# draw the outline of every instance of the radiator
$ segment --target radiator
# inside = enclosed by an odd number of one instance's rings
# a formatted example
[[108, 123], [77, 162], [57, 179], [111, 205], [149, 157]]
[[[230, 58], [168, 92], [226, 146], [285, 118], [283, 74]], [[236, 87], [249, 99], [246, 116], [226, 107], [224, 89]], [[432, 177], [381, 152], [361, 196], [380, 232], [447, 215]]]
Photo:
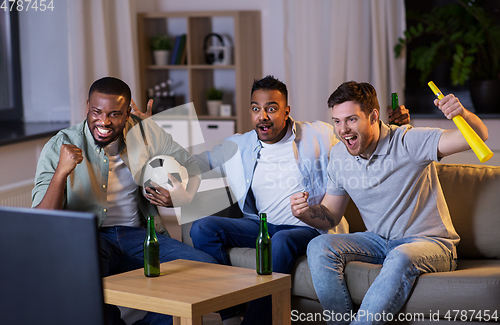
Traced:
[[0, 206], [23, 207], [31, 208], [31, 192], [33, 188], [34, 184], [34, 179], [30, 179], [23, 181], [14, 183], [2, 186], [0, 186]]

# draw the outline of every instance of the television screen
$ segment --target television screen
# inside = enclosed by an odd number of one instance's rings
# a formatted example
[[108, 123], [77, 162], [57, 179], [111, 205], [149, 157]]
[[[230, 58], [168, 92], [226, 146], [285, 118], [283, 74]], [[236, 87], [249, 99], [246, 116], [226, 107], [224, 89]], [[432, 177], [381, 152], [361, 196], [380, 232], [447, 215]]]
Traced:
[[19, 39], [18, 16], [17, 11], [0, 11], [0, 85], [2, 85], [0, 88], [0, 120], [20, 120], [23, 115], [22, 103], [21, 82], [20, 57], [19, 52]]

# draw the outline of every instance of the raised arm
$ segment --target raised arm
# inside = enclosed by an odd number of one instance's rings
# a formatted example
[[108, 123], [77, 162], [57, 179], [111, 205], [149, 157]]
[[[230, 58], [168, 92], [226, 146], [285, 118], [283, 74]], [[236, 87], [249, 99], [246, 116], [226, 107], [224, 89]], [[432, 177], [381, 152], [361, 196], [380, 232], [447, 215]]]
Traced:
[[144, 112], [140, 111], [134, 101], [132, 99], [131, 102], [130, 106], [131, 108], [131, 113], [143, 119], [146, 119], [152, 116], [152, 113], [153, 99], [150, 99], [147, 104], [147, 107], [146, 112]]
[[[440, 100], [436, 99], [434, 103], [443, 113], [449, 120], [460, 114], [484, 142], [488, 139], [488, 129], [479, 117], [474, 114], [463, 107], [459, 100], [453, 94], [449, 94]], [[438, 157], [444, 157], [452, 154], [470, 149], [469, 145], [461, 133], [458, 129], [444, 131], [439, 141], [438, 148]]]
[[349, 200], [349, 196], [347, 195], [337, 196], [326, 193], [321, 203], [313, 206], [309, 206], [307, 200], [309, 195], [307, 191], [293, 194], [290, 198], [292, 211], [293, 215], [302, 221], [315, 228], [327, 230], [332, 228], [338, 225], [342, 218]]

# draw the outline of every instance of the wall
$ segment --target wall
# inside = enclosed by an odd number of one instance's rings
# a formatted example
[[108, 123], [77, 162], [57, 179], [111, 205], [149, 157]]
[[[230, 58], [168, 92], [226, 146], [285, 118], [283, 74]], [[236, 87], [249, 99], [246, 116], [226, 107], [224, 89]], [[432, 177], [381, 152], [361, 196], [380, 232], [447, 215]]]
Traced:
[[232, 0], [212, 0], [208, 1], [192, 0], [136, 0], [136, 12], [171, 11], [202, 11], [225, 10], [256, 10], [261, 11], [262, 29], [263, 33], [262, 37], [263, 59], [263, 76], [271, 74], [278, 78], [285, 79], [284, 50], [284, 0], [256, 0], [252, 1]]
[[37, 162], [41, 151], [43, 147], [49, 139], [48, 137], [39, 139], [12, 144], [8, 145], [0, 146], [0, 166], [3, 166], [0, 170], [0, 205], [18, 206], [25, 207], [30, 207], [31, 203], [31, 189], [33, 188]]
[[[23, 87], [23, 97], [25, 108], [25, 121], [68, 121], [70, 114], [68, 54], [68, 37], [72, 36], [67, 34], [67, 0], [57, 0], [54, 12], [47, 11], [43, 12], [28, 11], [20, 13], [21, 52]], [[261, 10], [263, 36], [263, 75], [272, 74], [281, 79], [285, 79], [284, 50], [284, 7], [285, 0], [256, 0], [252, 1], [232, 0], [134, 0], [136, 12], [167, 11], [239, 10]], [[500, 135], [494, 133], [498, 128], [499, 120], [489, 120], [490, 134], [490, 140], [486, 143], [500, 151]], [[473, 153], [469, 152], [445, 159], [444, 161], [475, 163]], [[422, 119], [416, 123], [422, 126], [435, 126], [434, 120]], [[488, 164], [500, 165], [500, 152]], [[453, 123], [448, 126], [454, 127]]]
[[[493, 151], [494, 155], [490, 160], [484, 163], [483, 165], [500, 166], [500, 119], [483, 119], [483, 121], [488, 128], [489, 138], [486, 142], [489, 148]], [[459, 164], [481, 164], [472, 150], [467, 150], [467, 151], [459, 153], [446, 157], [441, 160], [442, 163]], [[456, 127], [453, 121], [444, 118], [440, 119], [413, 119], [411, 122], [412, 125], [418, 127], [436, 127], [446, 129], [455, 129]]]
[[[54, 11], [24, 11], [20, 13], [21, 59], [25, 121], [32, 122], [70, 121], [69, 77], [68, 58], [68, 38], [67, 11], [67, 0], [54, 1]], [[250, 1], [216, 0], [207, 1], [193, 0], [134, 0], [137, 12], [156, 11], [193, 11], [216, 10], [260, 10], [262, 14], [263, 40], [263, 75], [272, 74], [281, 79], [285, 77], [284, 56], [284, 31], [283, 0], [260, 0]]]
[[20, 44], [24, 113], [25, 121], [32, 122], [70, 121], [70, 111], [68, 57], [68, 42], [66, 12], [66, 1], [54, 1], [54, 11], [47, 10], [43, 12], [31, 10], [19, 12]]

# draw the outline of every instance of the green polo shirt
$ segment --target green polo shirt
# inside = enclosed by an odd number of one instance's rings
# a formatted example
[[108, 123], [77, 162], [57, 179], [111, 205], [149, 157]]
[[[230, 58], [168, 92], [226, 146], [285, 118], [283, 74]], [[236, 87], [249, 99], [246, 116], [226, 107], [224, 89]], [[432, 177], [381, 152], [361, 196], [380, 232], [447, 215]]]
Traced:
[[[59, 161], [60, 149], [62, 144], [72, 144], [83, 150], [84, 159], [67, 178], [64, 196], [63, 209], [75, 211], [92, 212], [98, 217], [100, 227], [106, 218], [108, 209], [107, 192], [109, 169], [109, 160], [104, 150], [95, 144], [94, 139], [85, 120], [83, 122], [60, 131], [46, 143], [40, 155], [35, 178], [35, 185], [32, 192], [32, 207], [36, 207], [44, 197]], [[136, 184], [140, 184], [144, 163], [154, 156], [163, 155], [173, 156], [178, 162], [186, 167], [190, 176], [201, 175], [197, 164], [187, 151], [174, 141], [171, 135], [167, 133], [151, 119], [143, 120], [132, 114], [127, 122], [123, 132], [123, 140], [119, 147], [120, 157], [131, 172]], [[159, 219], [158, 209], [143, 196], [140, 188], [137, 188], [136, 195], [139, 209], [144, 224], [146, 215], [154, 215], [157, 231], [168, 234]]]

